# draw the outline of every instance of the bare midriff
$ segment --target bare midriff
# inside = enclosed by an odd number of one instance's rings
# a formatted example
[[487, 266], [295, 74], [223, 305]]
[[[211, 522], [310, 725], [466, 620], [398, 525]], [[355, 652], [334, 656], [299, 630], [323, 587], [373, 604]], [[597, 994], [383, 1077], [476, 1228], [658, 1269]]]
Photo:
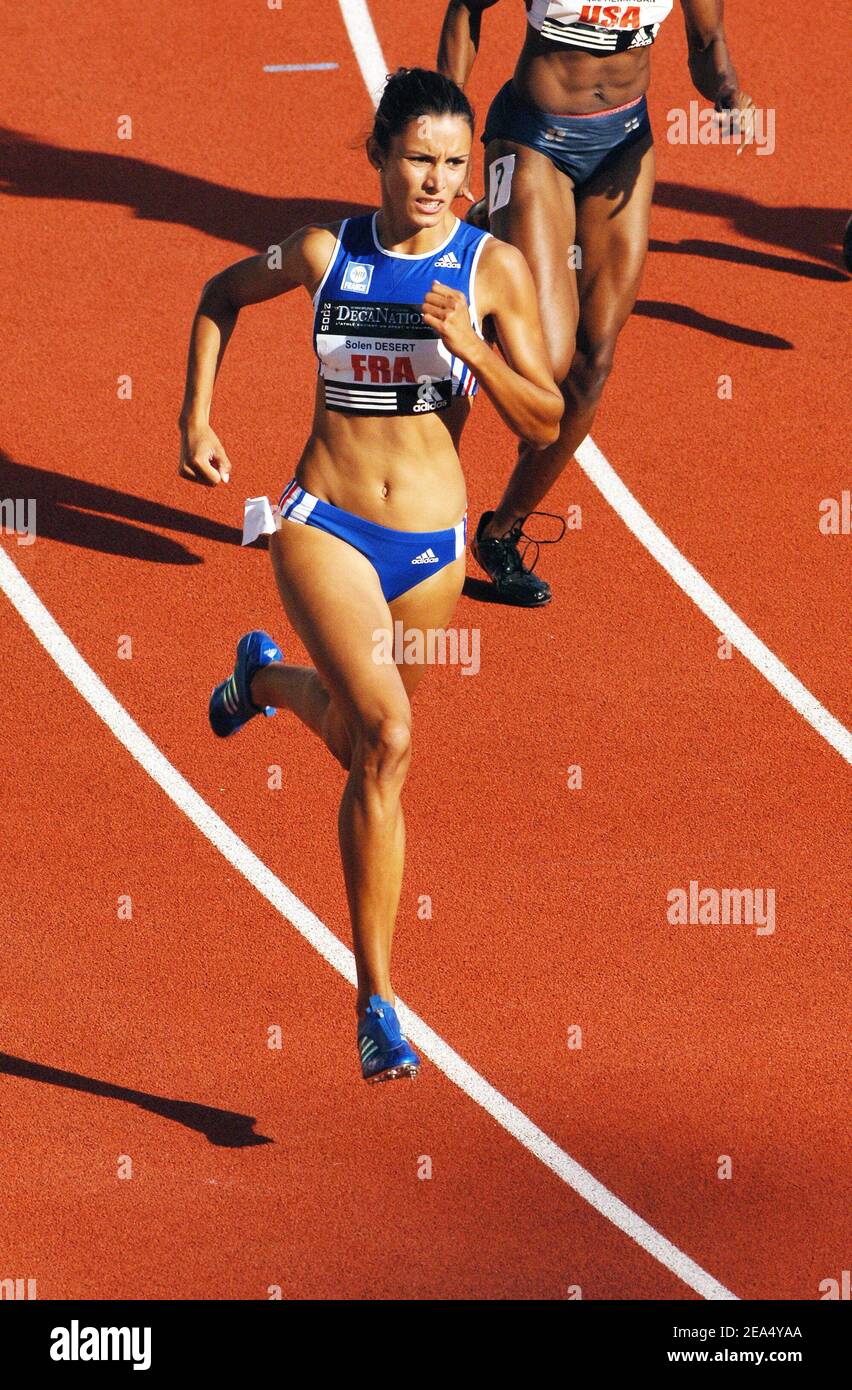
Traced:
[[529, 104], [551, 114], [586, 115], [609, 110], [635, 101], [647, 91], [650, 73], [650, 47], [603, 56], [572, 50], [546, 39], [528, 25], [526, 39], [514, 73], [513, 84], [519, 96]]
[[321, 499], [372, 522], [401, 531], [432, 531], [451, 528], [461, 520], [466, 507], [466, 489], [458, 455], [459, 438], [471, 408], [470, 397], [457, 398], [446, 409], [423, 416], [366, 416], [325, 410], [320, 380], [312, 430], [296, 469], [296, 480], [306, 490]]

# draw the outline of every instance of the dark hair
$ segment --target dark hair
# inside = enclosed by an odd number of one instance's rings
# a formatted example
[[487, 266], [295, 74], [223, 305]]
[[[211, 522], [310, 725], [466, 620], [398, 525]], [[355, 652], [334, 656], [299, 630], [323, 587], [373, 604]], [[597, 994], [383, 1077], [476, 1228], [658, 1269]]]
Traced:
[[472, 133], [474, 126], [474, 112], [463, 91], [451, 80], [436, 72], [421, 68], [405, 68], [401, 67], [387, 79], [375, 116], [372, 134], [383, 153], [389, 152], [392, 138], [402, 132], [411, 120], [426, 115], [445, 115], [460, 116], [468, 122]]

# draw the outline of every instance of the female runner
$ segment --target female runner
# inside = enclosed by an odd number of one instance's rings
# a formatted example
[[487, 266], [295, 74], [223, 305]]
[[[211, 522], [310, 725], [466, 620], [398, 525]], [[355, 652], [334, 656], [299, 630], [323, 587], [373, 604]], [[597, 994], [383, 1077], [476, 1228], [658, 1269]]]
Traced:
[[[475, 557], [506, 601], [535, 607], [551, 601], [550, 586], [524, 566], [518, 548], [524, 521], [544, 498], [591, 427], [612, 364], [618, 335], [633, 309], [646, 254], [655, 172], [653, 144], [645, 97], [650, 71], [650, 47], [674, 0], [606, 4], [569, 0], [526, 0], [527, 36], [512, 79], [503, 86], [489, 110], [484, 131], [488, 215], [479, 204], [470, 217], [524, 252], [536, 283], [551, 364], [566, 403], [558, 441], [542, 452], [522, 441], [518, 462], [497, 508], [482, 515], [471, 547]], [[681, 0], [688, 41], [690, 74], [699, 93], [719, 110], [732, 110], [747, 144], [754, 136], [754, 102], [740, 90], [723, 29], [723, 0]], [[463, 88], [469, 76], [479, 44], [482, 13], [498, 0], [450, 0], [442, 29], [437, 67]]]
[[[438, 73], [401, 69], [387, 81], [366, 150], [380, 177], [381, 208], [333, 226], [306, 226], [281, 244], [280, 256], [256, 255], [231, 266], [205, 284], [192, 328], [186, 390], [181, 416], [181, 477], [212, 485], [228, 479], [232, 467], [208, 420], [215, 376], [240, 308], [304, 287], [312, 299], [314, 344], [320, 366], [312, 432], [279, 502], [270, 547], [273, 571], [287, 615], [316, 666], [288, 666], [273, 639], [258, 630], [239, 639], [235, 670], [211, 695], [210, 720], [215, 733], [227, 737], [260, 712], [288, 709], [319, 737], [349, 773], [340, 808], [339, 838], [357, 962], [357, 1037], [363, 1077], [369, 1082], [416, 1074], [421, 1060], [401, 1035], [390, 976], [391, 943], [402, 881], [404, 834], [400, 797], [410, 758], [411, 696], [423, 673], [422, 665], [385, 663], [377, 656], [377, 633], [446, 627], [456, 605], [465, 573], [466, 498], [457, 449], [478, 380], [508, 426], [533, 447], [546, 447], [556, 439], [564, 402], [550, 374], [532, 278], [520, 252], [456, 218], [450, 209], [467, 176], [473, 125], [472, 110], [460, 89]], [[489, 350], [480, 333], [485, 315], [493, 317], [505, 361]]]

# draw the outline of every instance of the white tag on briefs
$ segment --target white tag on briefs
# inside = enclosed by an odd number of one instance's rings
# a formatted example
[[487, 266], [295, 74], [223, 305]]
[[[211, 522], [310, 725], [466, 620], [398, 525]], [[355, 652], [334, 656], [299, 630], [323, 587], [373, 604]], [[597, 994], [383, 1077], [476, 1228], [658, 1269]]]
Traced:
[[270, 502], [267, 496], [246, 499], [245, 503], [243, 532], [241, 545], [245, 546], [250, 544], [263, 534], [272, 534], [276, 529]]
[[516, 157], [514, 153], [494, 160], [490, 165], [488, 171], [489, 204], [488, 209], [490, 215], [495, 211], [508, 204], [511, 194], [511, 188]]

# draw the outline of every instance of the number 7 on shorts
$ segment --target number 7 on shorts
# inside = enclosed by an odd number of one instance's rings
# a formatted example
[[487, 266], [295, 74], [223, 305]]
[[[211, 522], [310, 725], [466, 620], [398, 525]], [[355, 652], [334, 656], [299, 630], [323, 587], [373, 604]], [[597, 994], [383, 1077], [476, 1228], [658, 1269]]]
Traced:
[[490, 164], [488, 173], [489, 201], [488, 211], [490, 216], [496, 210], [508, 204], [510, 199], [513, 174], [516, 158], [515, 154], [509, 154], [496, 159]]

